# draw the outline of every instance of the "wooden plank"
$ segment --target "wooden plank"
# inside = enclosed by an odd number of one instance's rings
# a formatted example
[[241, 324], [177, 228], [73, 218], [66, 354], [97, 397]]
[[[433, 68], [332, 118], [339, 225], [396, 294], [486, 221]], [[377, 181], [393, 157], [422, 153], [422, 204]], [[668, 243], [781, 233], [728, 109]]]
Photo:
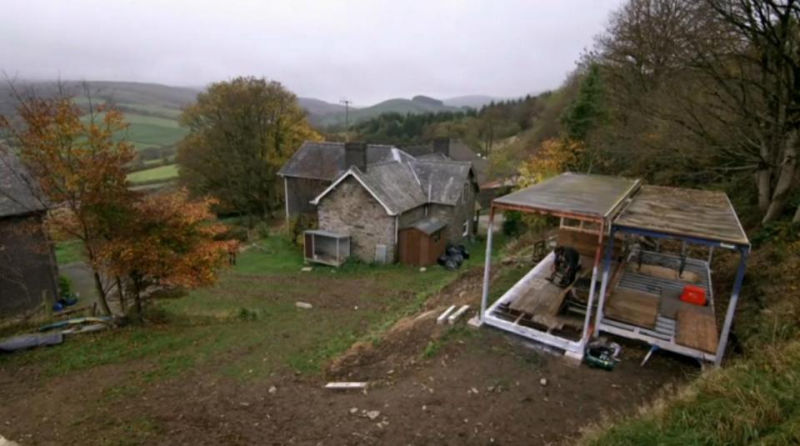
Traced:
[[527, 292], [510, 303], [509, 307], [514, 310], [530, 314], [538, 314], [544, 311], [550, 312], [546, 309], [556, 306], [560, 306], [563, 289], [546, 280], [537, 278], [532, 281], [532, 286]]
[[330, 382], [325, 385], [325, 389], [338, 390], [364, 389], [365, 389], [369, 383], [366, 382]]
[[469, 309], [469, 305], [463, 305], [455, 312], [448, 317], [448, 323], [452, 325], [453, 324]]
[[648, 328], [655, 328], [658, 312], [659, 302], [660, 298], [656, 295], [626, 288], [618, 287], [613, 290], [604, 307], [604, 313], [605, 317], [638, 326]]
[[439, 324], [443, 324], [456, 307], [456, 305], [452, 305], [449, 307], [437, 318], [436, 323]]
[[[558, 230], [558, 236], [557, 240], [559, 245], [565, 246], [569, 246], [577, 250], [582, 256], [582, 265], [584, 269], [591, 269], [598, 244], [598, 235], [594, 233], [583, 232], [564, 228]], [[621, 240], [617, 240], [614, 245], [613, 252], [613, 258], [619, 257], [621, 253]], [[604, 238], [603, 253], [605, 249], [608, 240]], [[583, 258], [588, 258], [588, 262]]]
[[710, 353], [715, 353], [719, 340], [714, 315], [708, 312], [701, 311], [700, 307], [698, 310], [684, 309], [679, 310], [677, 314], [677, 325], [676, 342], [681, 345]]
[[678, 270], [657, 265], [643, 264], [642, 263], [641, 268], [632, 267], [637, 271], [642, 274], [665, 279], [679, 280], [690, 283], [696, 284], [701, 283], [700, 277], [696, 273], [685, 270], [681, 276], [678, 276]]

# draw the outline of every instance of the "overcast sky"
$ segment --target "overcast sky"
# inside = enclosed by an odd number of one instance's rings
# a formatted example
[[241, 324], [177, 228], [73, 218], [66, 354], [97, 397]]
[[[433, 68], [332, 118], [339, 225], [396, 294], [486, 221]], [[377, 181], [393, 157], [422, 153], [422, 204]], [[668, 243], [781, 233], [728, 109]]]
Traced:
[[441, 98], [470, 94], [483, 94], [508, 97], [557, 87], [592, 40], [607, 25], [610, 12], [618, 7], [622, 0], [493, 0], [422, 0], [284, 1], [73, 0], [67, 1], [5, 0], [0, 15], [0, 68], [10, 75], [22, 78], [78, 80], [124, 80], [195, 86], [240, 75], [264, 76], [279, 81], [298, 94], [335, 102], [346, 96], [362, 107], [389, 97], [410, 97], [419, 93]]

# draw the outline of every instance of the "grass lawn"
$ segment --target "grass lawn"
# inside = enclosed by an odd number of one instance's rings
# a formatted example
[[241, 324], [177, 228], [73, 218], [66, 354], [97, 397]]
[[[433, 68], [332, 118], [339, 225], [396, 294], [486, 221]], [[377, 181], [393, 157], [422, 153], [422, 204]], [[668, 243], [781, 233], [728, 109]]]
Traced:
[[178, 172], [177, 165], [172, 164], [161, 166], [130, 173], [126, 178], [132, 183], [145, 183], [167, 181], [178, 177]]
[[[147, 372], [139, 376], [140, 384], [167, 377], [174, 377], [188, 370], [206, 367], [210, 373], [244, 380], [261, 378], [283, 371], [314, 375], [320, 372], [326, 361], [345, 350], [356, 340], [367, 339], [390, 326], [396, 320], [419, 309], [428, 297], [458, 277], [459, 272], [451, 272], [435, 265], [422, 273], [416, 268], [399, 265], [381, 266], [353, 263], [338, 269], [315, 266], [311, 272], [304, 272], [301, 251], [284, 238], [276, 236], [263, 241], [239, 256], [237, 265], [223, 273], [218, 285], [189, 292], [188, 296], [157, 301], [151, 311], [152, 322], [144, 326], [131, 326], [113, 331], [70, 338], [64, 345], [0, 357], [0, 367], [36, 366], [46, 377], [62, 376], [107, 364], [146, 364]], [[483, 263], [483, 245], [475, 244], [469, 247], [474, 254], [461, 271]], [[312, 302], [311, 310], [296, 308], [296, 301]]]
[[55, 252], [56, 260], [59, 265], [63, 265], [83, 260], [83, 246], [81, 241], [77, 240], [68, 240], [55, 243]]

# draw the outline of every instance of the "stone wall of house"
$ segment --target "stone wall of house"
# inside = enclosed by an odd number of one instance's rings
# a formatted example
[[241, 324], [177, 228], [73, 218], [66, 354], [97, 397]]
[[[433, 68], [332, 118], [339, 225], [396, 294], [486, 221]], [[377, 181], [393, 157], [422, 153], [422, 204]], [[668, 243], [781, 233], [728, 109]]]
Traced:
[[464, 238], [463, 233], [464, 230], [463, 225], [466, 221], [468, 225], [468, 236], [470, 237], [476, 234], [476, 224], [474, 220], [475, 216], [475, 208], [477, 197], [477, 190], [472, 182], [467, 182], [464, 186], [464, 191], [461, 198], [456, 206], [455, 210], [454, 219], [459, 225], [459, 237]]
[[329, 181], [289, 177], [285, 177], [284, 190], [288, 217], [295, 217], [301, 214], [312, 214], [316, 211], [316, 207], [309, 202], [314, 199], [328, 187], [332, 183]]
[[411, 225], [417, 221], [426, 217], [426, 205], [422, 205], [407, 211], [399, 215], [399, 228], [401, 229], [407, 227]]
[[395, 217], [389, 216], [383, 206], [352, 177], [348, 177], [321, 200], [317, 208], [319, 229], [350, 235], [351, 239], [351, 254], [365, 262], [375, 262], [376, 246], [380, 244], [385, 245], [387, 249], [387, 260], [390, 264], [396, 260], [395, 233]]
[[444, 233], [448, 242], [453, 243], [460, 243], [465, 239], [464, 232], [464, 228], [465, 221], [468, 226], [468, 235], [474, 234], [474, 212], [476, 195], [475, 190], [471, 183], [466, 183], [461, 197], [455, 206], [436, 204], [429, 205], [429, 214], [436, 216], [448, 223]]
[[18, 315], [37, 308], [45, 302], [49, 305], [53, 303], [57, 293], [57, 269], [51, 245], [44, 231], [41, 213], [24, 217], [15, 217], [0, 219], [0, 318]]

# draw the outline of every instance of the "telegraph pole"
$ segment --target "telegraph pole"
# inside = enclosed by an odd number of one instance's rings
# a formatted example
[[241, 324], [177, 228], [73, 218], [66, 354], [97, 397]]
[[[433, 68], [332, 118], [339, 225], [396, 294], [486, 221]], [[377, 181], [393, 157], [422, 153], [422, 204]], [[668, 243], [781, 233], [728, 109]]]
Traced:
[[349, 124], [349, 107], [351, 103], [352, 105], [352, 101], [346, 98], [342, 98], [339, 102], [345, 106], [345, 136], [347, 140], [348, 138]]

